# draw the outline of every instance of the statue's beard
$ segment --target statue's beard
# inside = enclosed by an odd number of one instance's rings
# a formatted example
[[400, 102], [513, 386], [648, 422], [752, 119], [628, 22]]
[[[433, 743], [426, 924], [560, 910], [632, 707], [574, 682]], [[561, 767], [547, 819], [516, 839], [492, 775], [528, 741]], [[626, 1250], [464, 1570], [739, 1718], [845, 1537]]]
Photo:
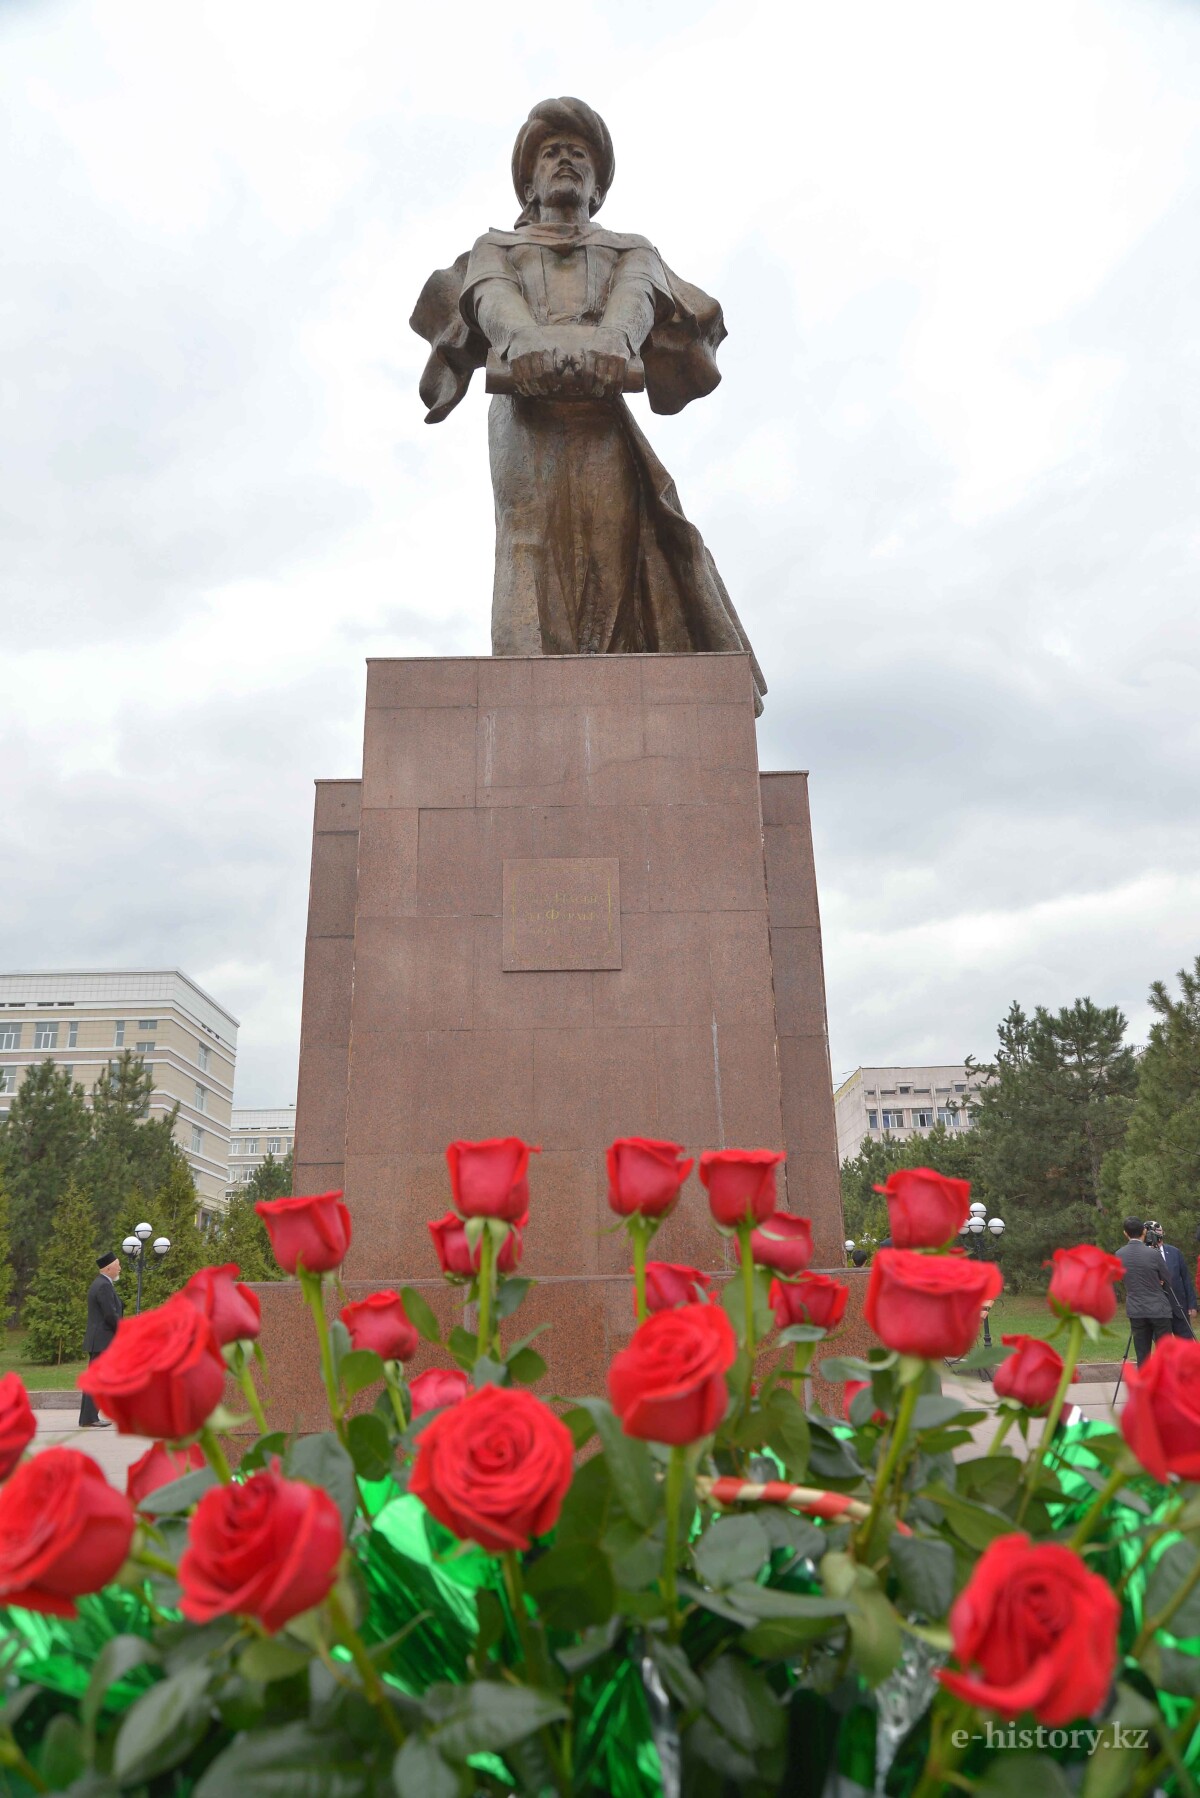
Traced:
[[547, 189], [544, 198], [544, 204], [563, 207], [574, 207], [579, 205], [583, 197], [583, 182], [568, 176], [562, 176], [554, 179]]

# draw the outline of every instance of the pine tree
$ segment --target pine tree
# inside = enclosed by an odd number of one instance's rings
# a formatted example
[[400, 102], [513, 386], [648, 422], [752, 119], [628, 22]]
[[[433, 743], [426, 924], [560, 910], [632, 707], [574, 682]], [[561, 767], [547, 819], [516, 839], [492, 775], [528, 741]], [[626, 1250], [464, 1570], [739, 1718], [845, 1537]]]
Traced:
[[40, 1258], [23, 1310], [23, 1320], [27, 1327], [27, 1353], [34, 1362], [49, 1363], [82, 1358], [86, 1324], [86, 1294], [96, 1273], [95, 1222], [89, 1201], [78, 1185], [71, 1181], [58, 1202], [48, 1242]]
[[13, 1297], [14, 1275], [12, 1264], [10, 1229], [11, 1208], [6, 1188], [0, 1182], [0, 1331], [8, 1328]]
[[1200, 1198], [1200, 955], [1192, 968], [1179, 971], [1181, 997], [1174, 999], [1163, 981], [1153, 983], [1148, 999], [1156, 1018], [1139, 1065], [1137, 1094], [1123, 1145], [1112, 1153], [1104, 1167], [1104, 1184], [1119, 1212], [1158, 1220], [1168, 1238], [1187, 1253], [1192, 1247]]
[[48, 1059], [29, 1068], [6, 1119], [0, 1125], [0, 1174], [9, 1194], [12, 1260], [18, 1301], [24, 1296], [52, 1227], [56, 1207], [69, 1181], [79, 1177], [92, 1128], [83, 1088]]
[[178, 1106], [164, 1119], [149, 1118], [153, 1082], [141, 1058], [126, 1050], [98, 1080], [92, 1100], [92, 1138], [85, 1157], [81, 1176], [96, 1215], [98, 1236], [110, 1247], [127, 1230], [131, 1210], [140, 1214], [133, 1221], [149, 1220], [155, 1195], [166, 1180], [178, 1149], [173, 1137]]
[[257, 1201], [285, 1196], [291, 1192], [293, 1160], [290, 1152], [281, 1162], [269, 1154], [256, 1170], [251, 1180], [231, 1197], [216, 1234], [212, 1259], [239, 1265], [242, 1280], [250, 1281], [273, 1281], [284, 1277], [274, 1258], [265, 1226], [254, 1208]]
[[987, 1202], [980, 1178], [979, 1149], [969, 1129], [948, 1130], [941, 1123], [927, 1134], [904, 1139], [864, 1140], [858, 1155], [842, 1162], [841, 1183], [846, 1237], [857, 1242], [878, 1243], [887, 1237], [889, 1228], [886, 1200], [873, 1187], [884, 1184], [890, 1173], [900, 1168], [929, 1167], [949, 1177], [971, 1180], [974, 1196]]
[[175, 1148], [166, 1177], [148, 1208], [148, 1220], [152, 1222], [155, 1236], [164, 1236], [171, 1242], [170, 1250], [161, 1261], [153, 1254], [152, 1241], [145, 1246], [146, 1262], [143, 1272], [143, 1309], [158, 1304], [172, 1293], [180, 1290], [193, 1273], [212, 1262], [211, 1244], [196, 1224], [199, 1203], [190, 1166], [181, 1151]]

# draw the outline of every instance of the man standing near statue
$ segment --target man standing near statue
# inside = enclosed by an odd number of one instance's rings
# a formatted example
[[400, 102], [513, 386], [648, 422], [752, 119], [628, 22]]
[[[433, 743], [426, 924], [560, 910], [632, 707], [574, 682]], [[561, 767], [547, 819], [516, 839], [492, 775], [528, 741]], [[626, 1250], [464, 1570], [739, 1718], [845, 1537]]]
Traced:
[[[90, 1285], [87, 1296], [87, 1318], [84, 1348], [89, 1364], [111, 1344], [123, 1315], [123, 1300], [115, 1288], [120, 1275], [120, 1261], [115, 1253], [108, 1251], [97, 1258], [99, 1272]], [[80, 1427], [110, 1427], [108, 1420], [101, 1419], [94, 1400], [90, 1394], [84, 1393], [81, 1403], [79, 1421]]]

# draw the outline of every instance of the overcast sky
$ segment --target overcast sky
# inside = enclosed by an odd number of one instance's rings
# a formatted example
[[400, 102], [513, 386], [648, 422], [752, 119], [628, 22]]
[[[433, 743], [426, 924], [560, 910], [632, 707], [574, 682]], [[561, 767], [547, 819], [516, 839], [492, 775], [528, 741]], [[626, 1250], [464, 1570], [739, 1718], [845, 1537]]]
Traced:
[[482, 391], [430, 431], [415, 390], [425, 348], [405, 323], [425, 275], [515, 215], [507, 165], [517, 125], [544, 94], [579, 93], [606, 116], [618, 162], [603, 224], [650, 235], [677, 271], [722, 299], [729, 331], [718, 393], [648, 430], [721, 568], [771, 685], [759, 743], [764, 768], [810, 768], [835, 1079], [857, 1064], [986, 1055], [1007, 1003], [1120, 1002], [1143, 1039], [1146, 987], [1200, 951], [1200, 4], [1047, 0], [703, 5], [620, 0], [552, 9], [456, 5], [3, 0], [0, 4], [0, 230], [7, 276], [0, 314], [0, 645], [0, 960], [5, 968], [180, 966], [242, 1019], [237, 1101], [293, 1101], [314, 777], [358, 774], [365, 656], [487, 653], [493, 542]]

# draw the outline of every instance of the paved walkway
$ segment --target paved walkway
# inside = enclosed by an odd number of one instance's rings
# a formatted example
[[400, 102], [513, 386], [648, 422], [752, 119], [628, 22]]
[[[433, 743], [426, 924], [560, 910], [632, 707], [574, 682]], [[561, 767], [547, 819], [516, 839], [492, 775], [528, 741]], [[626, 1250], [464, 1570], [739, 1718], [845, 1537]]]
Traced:
[[119, 1434], [116, 1428], [79, 1428], [77, 1407], [69, 1409], [35, 1409], [38, 1432], [31, 1446], [32, 1453], [53, 1445], [74, 1447], [90, 1455], [102, 1468], [111, 1484], [124, 1492], [128, 1467], [143, 1454], [150, 1445], [149, 1439]]
[[[1107, 1381], [1077, 1383], [1069, 1387], [1063, 1415], [1065, 1421], [1070, 1421], [1073, 1407], [1082, 1418], [1110, 1423], [1115, 1421], [1112, 1405], [1116, 1377]], [[998, 1403], [990, 1383], [968, 1376], [956, 1378], [947, 1376], [943, 1380], [943, 1391], [966, 1405], [992, 1410]], [[972, 1437], [977, 1450], [987, 1450], [998, 1428], [998, 1413], [972, 1428]], [[1023, 1447], [1019, 1432], [1014, 1426], [1006, 1435], [1005, 1444], [1019, 1453]], [[1029, 1431], [1030, 1444], [1035, 1446], [1041, 1437], [1042, 1423], [1034, 1420]], [[1116, 1416], [1123, 1409], [1127, 1389], [1122, 1381], [1116, 1407]], [[965, 1447], [957, 1453], [966, 1453]]]

